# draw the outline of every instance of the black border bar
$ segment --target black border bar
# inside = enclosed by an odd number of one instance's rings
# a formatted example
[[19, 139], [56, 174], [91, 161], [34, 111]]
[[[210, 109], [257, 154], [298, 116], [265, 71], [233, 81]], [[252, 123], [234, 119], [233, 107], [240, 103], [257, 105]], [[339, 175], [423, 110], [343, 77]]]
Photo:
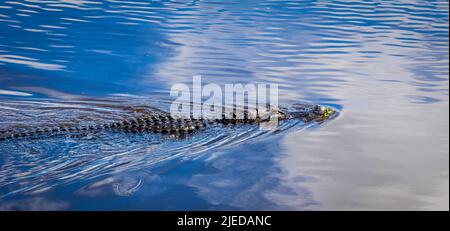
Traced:
[[[362, 229], [371, 228], [385, 229], [394, 227], [403, 228], [409, 227], [414, 228], [424, 228], [429, 229], [433, 227], [448, 228], [449, 211], [437, 212], [367, 212], [317, 212], [296, 212], [278, 211], [256, 212], [245, 211], [241, 212], [235, 211], [203, 211], [185, 212], [181, 211], [173, 212], [117, 212], [0, 212], [0, 218], [1, 226], [8, 224], [15, 227], [25, 225], [33, 227], [42, 226], [52, 228], [51, 226], [62, 227], [55, 224], [61, 224], [65, 227], [70, 226], [71, 228], [98, 227], [112, 226], [118, 228], [142, 227], [146, 230], [152, 230], [156, 227], [173, 230], [278, 230], [285, 228], [299, 227], [295, 230], [307, 230], [319, 228], [358, 228]], [[180, 218], [211, 218], [208, 229], [203, 225], [179, 225]], [[265, 218], [266, 224], [248, 224], [250, 217], [254, 220], [257, 216], [260, 221]], [[234, 220], [234, 225], [227, 226], [223, 223], [229, 221]], [[240, 217], [241, 223], [237, 222]]]

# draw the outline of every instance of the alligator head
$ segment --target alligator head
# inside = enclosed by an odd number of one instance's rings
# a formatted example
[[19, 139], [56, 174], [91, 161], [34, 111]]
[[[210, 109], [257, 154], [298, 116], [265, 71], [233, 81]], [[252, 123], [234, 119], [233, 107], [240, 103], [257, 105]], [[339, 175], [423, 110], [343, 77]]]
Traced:
[[298, 105], [294, 105], [285, 112], [287, 118], [292, 118], [301, 119], [306, 122], [314, 121], [321, 122], [322, 122], [328, 119], [333, 116], [335, 116], [337, 112], [333, 108], [325, 106], [319, 105], [314, 105], [296, 104]]

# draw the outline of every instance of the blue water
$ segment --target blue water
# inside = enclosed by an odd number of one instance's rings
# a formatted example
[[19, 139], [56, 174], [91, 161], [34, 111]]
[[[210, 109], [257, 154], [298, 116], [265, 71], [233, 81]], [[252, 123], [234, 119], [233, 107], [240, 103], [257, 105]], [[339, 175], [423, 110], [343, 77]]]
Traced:
[[320, 125], [301, 126], [263, 134], [255, 127], [215, 128], [181, 140], [150, 134], [103, 133], [85, 137], [68, 136], [0, 142], [0, 210], [375, 210], [448, 210], [449, 202], [449, 6], [448, 1], [397, 0], [393, 1], [280, 1], [274, 0], [252, 1], [166, 1], [26, 0], [14, 1], [1, 0], [0, 5], [0, 130], [12, 127], [40, 126], [45, 124], [103, 122], [126, 117], [137, 107], [155, 106], [168, 109], [171, 85], [178, 83], [190, 84], [194, 75], [202, 75], [203, 83], [275, 83], [279, 85], [279, 100], [282, 105], [305, 102], [328, 105], [340, 110], [339, 117]]

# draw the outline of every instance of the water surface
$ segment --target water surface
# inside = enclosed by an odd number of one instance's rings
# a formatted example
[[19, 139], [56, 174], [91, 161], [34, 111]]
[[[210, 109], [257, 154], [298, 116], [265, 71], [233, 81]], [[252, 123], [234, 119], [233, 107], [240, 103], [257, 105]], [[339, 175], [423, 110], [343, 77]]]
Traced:
[[155, 135], [103, 134], [84, 137], [56, 137], [40, 140], [19, 140], [0, 143], [0, 209], [31, 210], [273, 210], [427, 210], [432, 209], [449, 210], [449, 108], [448, 1], [420, 1], [416, 0], [384, 1], [228, 1], [97, 1], [66, 0], [54, 1], [24, 0], [0, 2], [0, 128], [15, 126], [37, 126], [56, 122], [87, 123], [119, 119], [133, 112], [133, 107], [159, 106], [167, 108], [170, 87], [178, 82], [190, 84], [193, 75], [202, 75], [204, 83], [279, 83], [280, 104], [287, 105], [298, 102], [318, 103], [331, 106], [341, 111], [338, 117], [322, 125], [303, 126], [263, 135], [253, 127], [210, 130], [185, 140], [176, 140]]

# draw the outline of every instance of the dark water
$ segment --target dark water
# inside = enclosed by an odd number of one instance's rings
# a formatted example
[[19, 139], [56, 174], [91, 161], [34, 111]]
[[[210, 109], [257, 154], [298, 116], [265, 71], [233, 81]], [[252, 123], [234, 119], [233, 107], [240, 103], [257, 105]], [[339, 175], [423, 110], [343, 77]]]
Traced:
[[213, 210], [331, 210], [379, 209], [398, 210], [432, 209], [449, 210], [449, 90], [448, 1], [243, 1], [100, 1], [69, 0], [51, 1], [29, 0], [13, 1], [1, 0], [0, 5], [0, 129], [16, 126], [37, 126], [61, 122], [86, 123], [119, 119], [127, 116], [137, 107], [155, 106], [167, 108], [170, 87], [177, 83], [190, 83], [193, 75], [202, 75], [205, 83], [279, 83], [280, 104], [287, 105], [297, 102], [321, 103], [340, 110], [338, 117], [321, 125], [295, 125], [293, 129], [264, 133], [252, 126], [233, 128], [213, 128], [187, 139], [178, 140], [151, 134], [104, 133], [81, 137], [55, 137], [37, 140], [25, 139], [0, 143], [0, 209], [37, 210]]

